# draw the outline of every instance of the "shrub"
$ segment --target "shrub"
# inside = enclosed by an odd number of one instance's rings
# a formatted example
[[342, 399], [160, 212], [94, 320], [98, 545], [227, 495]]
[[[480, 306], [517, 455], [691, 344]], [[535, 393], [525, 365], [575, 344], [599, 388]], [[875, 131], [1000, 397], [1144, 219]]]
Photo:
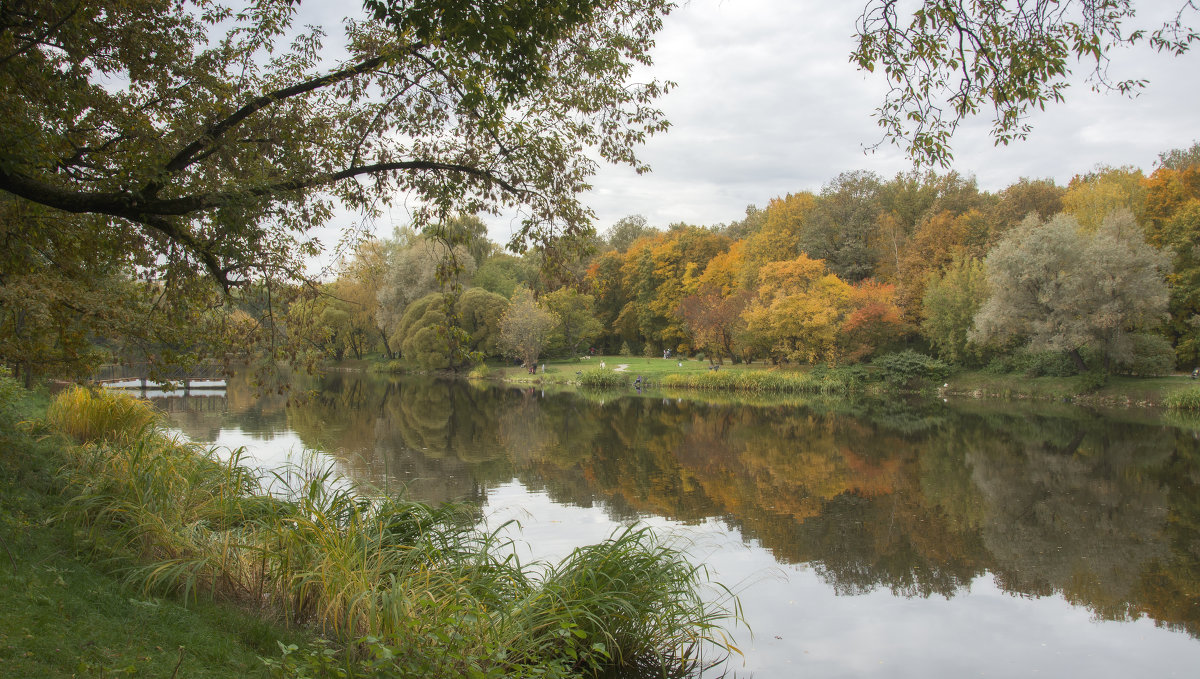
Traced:
[[619, 351], [619, 355], [628, 357], [633, 355], [630, 346], [627, 341], [623, 341], [620, 347]]
[[883, 381], [893, 386], [903, 388], [915, 388], [926, 382], [941, 382], [951, 373], [951, 367], [942, 361], [910, 350], [888, 354], [876, 358], [872, 363], [878, 377]]
[[1127, 360], [1118, 363], [1117, 370], [1134, 376], [1161, 376], [1170, 374], [1175, 366], [1175, 352], [1168, 340], [1162, 336], [1150, 334], [1136, 334], [1131, 337], [1132, 343], [1131, 357]]
[[475, 380], [482, 380], [486, 379], [490, 376], [491, 372], [490, 368], [485, 363], [480, 363], [472, 369], [468, 375], [468, 379]]

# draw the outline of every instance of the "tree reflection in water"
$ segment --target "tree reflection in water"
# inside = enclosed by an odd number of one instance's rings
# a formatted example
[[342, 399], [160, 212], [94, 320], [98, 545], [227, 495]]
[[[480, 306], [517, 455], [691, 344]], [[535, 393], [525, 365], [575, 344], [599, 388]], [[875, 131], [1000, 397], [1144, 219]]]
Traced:
[[[561, 504], [601, 508], [617, 521], [657, 515], [689, 524], [716, 517], [771, 551], [780, 563], [809, 565], [840, 594], [860, 594], [883, 588], [904, 597], [956, 596], [987, 572], [1008, 593], [1029, 596], [1056, 594], [1106, 620], [1149, 619], [1200, 637], [1200, 443], [1189, 429], [1099, 415], [1078, 409], [982, 404], [847, 402], [822, 398], [694, 403], [684, 394], [555, 393], [426, 379], [392, 380], [357, 374], [334, 374], [323, 379], [303, 403], [254, 398], [234, 382], [225, 403], [233, 421], [268, 432], [283, 417], [306, 445], [338, 455], [350, 475], [379, 488], [403, 487], [417, 499], [485, 501], [488, 489], [515, 479]], [[191, 437], [210, 441], [217, 425], [211, 400], [172, 416]]]

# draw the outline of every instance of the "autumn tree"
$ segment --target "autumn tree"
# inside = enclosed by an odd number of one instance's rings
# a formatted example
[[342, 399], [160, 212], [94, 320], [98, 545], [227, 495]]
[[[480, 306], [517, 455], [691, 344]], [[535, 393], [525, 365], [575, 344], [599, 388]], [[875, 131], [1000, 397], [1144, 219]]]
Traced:
[[745, 256], [751, 262], [761, 263], [790, 259], [800, 252], [801, 232], [808, 214], [814, 207], [816, 200], [812, 193], [800, 192], [782, 197], [773, 198], [768, 204], [760, 228], [746, 239]]
[[907, 335], [912, 334], [912, 326], [905, 321], [898, 305], [895, 285], [867, 279], [854, 285], [851, 291], [848, 311], [839, 330], [839, 357], [852, 362], [861, 362], [887, 350], [897, 348]]
[[555, 315], [541, 307], [527, 288], [520, 287], [516, 290], [500, 322], [500, 345], [507, 354], [522, 361], [523, 366], [531, 369], [537, 364], [538, 358], [546, 344], [550, 331], [558, 321]]
[[824, 360], [836, 361], [838, 357], [838, 334], [845, 317], [851, 309], [852, 288], [827, 269], [824, 262], [802, 254], [793, 260], [768, 263], [761, 268], [755, 297], [744, 313], [748, 333], [756, 346], [774, 360], [801, 361], [813, 363]]
[[1033, 349], [1065, 351], [1081, 371], [1086, 368], [1079, 350], [1089, 346], [1105, 358], [1105, 367], [1110, 369], [1112, 361], [1129, 361], [1134, 355], [1134, 333], [1160, 325], [1166, 312], [1167, 292], [1164, 277], [1170, 266], [1166, 256], [1148, 245], [1129, 211], [1110, 214], [1093, 234], [1085, 233], [1074, 218], [1063, 213], [1044, 223], [1032, 216], [1007, 235], [988, 255], [986, 261], [988, 284], [992, 294], [975, 317], [975, 330], [968, 336], [975, 342], [1027, 336]]
[[1096, 171], [1074, 177], [1062, 197], [1063, 211], [1073, 216], [1085, 231], [1094, 231], [1110, 213], [1120, 210], [1130, 211], [1140, 224], [1144, 209], [1146, 188], [1141, 170], [1134, 167], [1100, 167]]

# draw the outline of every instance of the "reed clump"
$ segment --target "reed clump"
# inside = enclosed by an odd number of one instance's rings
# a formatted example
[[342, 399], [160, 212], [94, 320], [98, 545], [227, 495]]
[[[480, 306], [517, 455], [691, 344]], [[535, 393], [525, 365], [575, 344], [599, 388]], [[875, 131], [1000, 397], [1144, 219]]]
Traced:
[[582, 372], [579, 377], [579, 381], [581, 385], [586, 387], [604, 389], [629, 387], [630, 381], [630, 375], [626, 372], [621, 372], [605, 369], [595, 369]]
[[[735, 598], [727, 592], [713, 604], [698, 594], [708, 583], [705, 571], [689, 564], [679, 549], [658, 541], [649, 530], [626, 530], [600, 544], [578, 550], [560, 564], [542, 567], [518, 563], [509, 540], [477, 528], [475, 509], [458, 505], [431, 506], [395, 498], [364, 496], [330, 467], [310, 464], [261, 476], [240, 463], [241, 451], [225, 455], [164, 436], [157, 419], [119, 418], [109, 399], [134, 401], [125, 396], [72, 389], [54, 402], [52, 421], [87, 443], [70, 448], [61, 475], [68, 499], [65, 515], [95, 554], [119, 568], [145, 590], [231, 599], [288, 621], [314, 627], [336, 642], [341, 650], [285, 648], [283, 659], [270, 661], [279, 676], [308, 676], [339, 667], [331, 676], [582, 676], [615, 669], [627, 675], [649, 669], [656, 675], [681, 676], [702, 668], [705, 654], [737, 652], [722, 626], [741, 618]], [[122, 422], [138, 429], [135, 435], [121, 429]]]
[[861, 378], [851, 374], [843, 375], [835, 371], [828, 371], [817, 373], [788, 373], [777, 371], [755, 371], [744, 370], [738, 371], [667, 374], [662, 381], [662, 386], [669, 388], [717, 391], [740, 391], [756, 393], [804, 393], [819, 394], [848, 393], [855, 390], [861, 382]]
[[1172, 410], [1179, 410], [1200, 412], [1200, 386], [1194, 386], [1167, 394], [1164, 400], [1167, 407]]

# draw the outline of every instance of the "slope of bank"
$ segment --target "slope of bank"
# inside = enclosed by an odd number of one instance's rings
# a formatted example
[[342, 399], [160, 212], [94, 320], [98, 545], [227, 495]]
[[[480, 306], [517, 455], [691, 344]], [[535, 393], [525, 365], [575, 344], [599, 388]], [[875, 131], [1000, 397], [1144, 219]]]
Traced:
[[59, 520], [64, 504], [55, 476], [63, 441], [29, 423], [44, 414], [45, 401], [0, 384], [0, 451], [0, 676], [49, 678], [129, 676], [172, 677], [268, 677], [268, 672], [258, 656], [279, 656], [278, 642], [304, 641], [302, 636], [235, 608], [202, 600], [185, 605], [174, 599], [147, 595], [101, 567], [80, 558], [71, 529]]

